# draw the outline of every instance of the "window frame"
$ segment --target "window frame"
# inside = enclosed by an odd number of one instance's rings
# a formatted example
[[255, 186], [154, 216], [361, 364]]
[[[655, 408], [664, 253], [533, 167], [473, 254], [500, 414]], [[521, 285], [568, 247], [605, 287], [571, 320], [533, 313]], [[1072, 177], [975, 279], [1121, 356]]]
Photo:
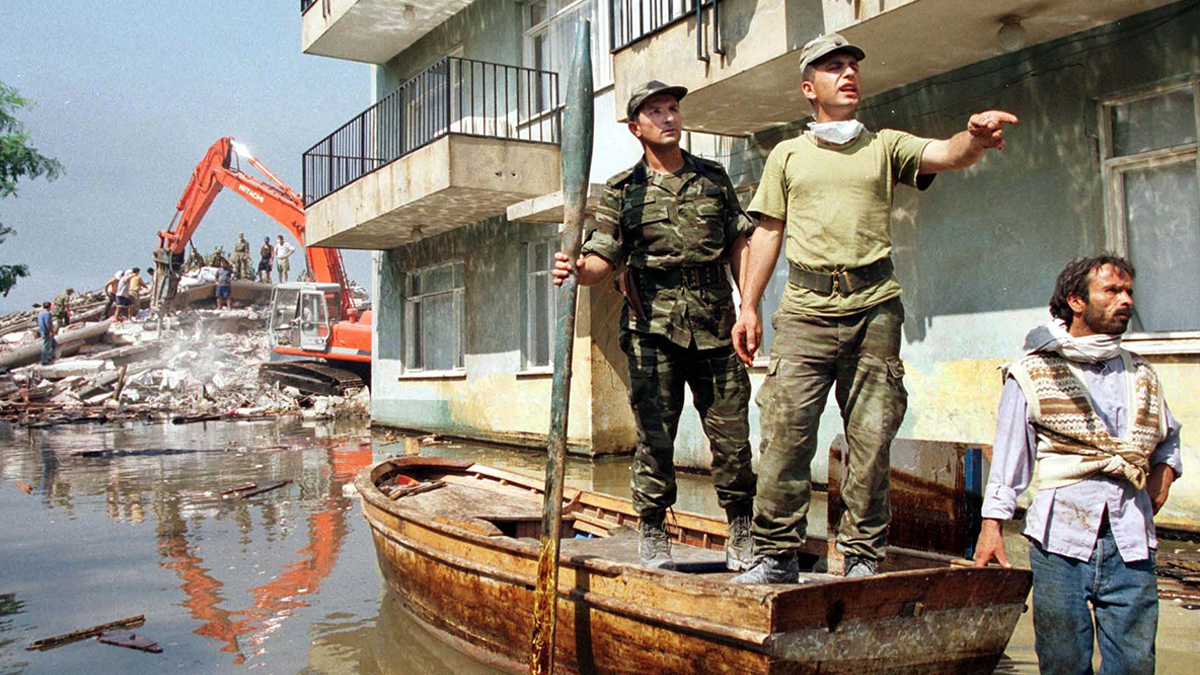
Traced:
[[[1105, 238], [1109, 249], [1128, 259], [1130, 255], [1126, 218], [1124, 176], [1125, 172], [1160, 168], [1191, 161], [1196, 169], [1198, 190], [1200, 190], [1200, 73], [1194, 72], [1165, 80], [1150, 86], [1106, 96], [1097, 102], [1099, 135], [1099, 156], [1104, 197]], [[1193, 121], [1196, 126], [1196, 140], [1189, 142], [1128, 155], [1116, 155], [1113, 125], [1113, 110], [1119, 106], [1161, 96], [1191, 88], [1193, 100]], [[1171, 354], [1200, 354], [1200, 325], [1195, 330], [1135, 331], [1127, 333], [1123, 341], [1140, 353]]]
[[[561, 97], [566, 76], [566, 67], [570, 64], [560, 64], [559, 68], [551, 64], [536, 65], [533, 61], [533, 40], [536, 36], [549, 33], [550, 25], [560, 16], [571, 13], [587, 2], [592, 2], [595, 15], [593, 34], [593, 51], [605, 62], [593, 64], [593, 83], [596, 95], [613, 87], [615, 78], [612, 53], [607, 47], [612, 28], [606, 7], [609, 0], [528, 0], [521, 5], [522, 47], [521, 61], [524, 67], [559, 73], [560, 83], [556, 94]], [[546, 9], [544, 16], [540, 22], [531, 25], [529, 7], [543, 1]], [[550, 101], [549, 109], [554, 111], [562, 104], [559, 100]], [[547, 55], [551, 49], [547, 38]]]
[[[401, 353], [401, 378], [408, 376], [422, 377], [459, 376], [465, 374], [465, 331], [467, 323], [465, 293], [467, 283], [465, 262], [459, 259], [428, 265], [408, 271], [404, 274], [403, 323]], [[454, 332], [455, 340], [455, 366], [449, 369], [426, 369], [426, 344], [420, 344], [420, 367], [414, 367], [412, 363], [411, 342], [414, 338], [414, 333], [424, 322], [424, 317], [413, 321], [422, 310], [421, 304], [425, 299], [447, 295], [456, 298], [457, 311], [453, 313], [456, 323]], [[461, 265], [461, 285], [438, 291], [413, 293], [415, 279], [434, 270]], [[456, 274], [452, 271], [452, 279]]]
[[[552, 275], [554, 255], [558, 248], [558, 236], [553, 236], [529, 240], [522, 244], [522, 259], [520, 268], [521, 316], [522, 329], [520, 374], [545, 374], [552, 373], [555, 365], [554, 358], [557, 318], [557, 299], [553, 292]], [[548, 359], [546, 364], [536, 364], [531, 362], [531, 356], [534, 350], [534, 307], [535, 277], [544, 283], [550, 283], [551, 292], [548, 296], [547, 331], [548, 343]], [[534, 271], [534, 258], [536, 250], [539, 245], [546, 245], [549, 265], [546, 269]]]

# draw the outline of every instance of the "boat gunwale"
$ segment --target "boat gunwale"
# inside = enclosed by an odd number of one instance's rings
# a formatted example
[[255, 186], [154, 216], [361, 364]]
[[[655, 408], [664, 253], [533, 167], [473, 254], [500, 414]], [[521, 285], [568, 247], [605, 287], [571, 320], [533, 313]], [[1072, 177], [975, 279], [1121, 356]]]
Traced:
[[[375, 481], [389, 468], [417, 467], [465, 474], [474, 473], [542, 493], [542, 482], [537, 479], [465, 460], [413, 456], [386, 459], [361, 470], [355, 482], [362, 498], [381, 510], [447, 536], [491, 549], [499, 549], [536, 561], [538, 553], [538, 544], [503, 535], [487, 536], [435, 518], [430, 512], [392, 500], [377, 487]], [[629, 563], [561, 553], [560, 564], [613, 576], [624, 574], [644, 575], [663, 581], [680, 590], [697, 583], [705, 589], [722, 588], [730, 594], [761, 602], [771, 598], [777, 602], [790, 600], [792, 595], [805, 595], [811, 588], [860, 584], [860, 580], [835, 577], [812, 582], [782, 585], [732, 584], [727, 580], [666, 570], [650, 569]], [[983, 568], [967, 567], [964, 559], [936, 553], [889, 546], [889, 555], [923, 561], [931, 566], [890, 571], [874, 575], [872, 579], [902, 580], [930, 575], [973, 573], [1003, 577], [1031, 573], [1026, 569], [991, 566]], [[621, 498], [569, 487], [564, 489], [564, 516], [571, 516], [567, 507], [584, 501], [586, 497], [598, 497], [600, 501], [629, 502]], [[727, 527], [715, 518], [688, 512], [678, 512], [677, 519], [718, 526], [722, 531]], [[812, 535], [808, 540], [829, 548], [828, 538]]]

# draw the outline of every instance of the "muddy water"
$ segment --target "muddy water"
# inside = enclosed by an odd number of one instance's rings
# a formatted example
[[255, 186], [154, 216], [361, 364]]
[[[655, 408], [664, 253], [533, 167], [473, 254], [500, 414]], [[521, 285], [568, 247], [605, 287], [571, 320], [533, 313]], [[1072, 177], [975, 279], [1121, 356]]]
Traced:
[[[264, 423], [66, 427], [46, 431], [0, 429], [0, 673], [131, 673], [196, 672], [462, 674], [495, 673], [433, 640], [396, 605], [382, 582], [367, 528], [349, 486], [358, 468], [405, 450], [405, 444], [369, 434], [364, 426], [313, 426], [291, 421]], [[138, 614], [146, 615], [146, 625], [135, 631], [157, 641], [165, 651], [155, 655], [84, 641], [43, 652], [26, 652], [24, 646], [36, 639]], [[1160, 672], [1185, 672], [1162, 668], [1163, 663], [1195, 663], [1198, 613], [1164, 605], [1164, 624], [1159, 633]], [[422, 446], [422, 453], [466, 458], [535, 476], [544, 470], [538, 454], [456, 444]], [[571, 486], [628, 496], [629, 462], [625, 460], [568, 463], [567, 481]], [[680, 475], [679, 509], [720, 513], [707, 476]], [[1001, 671], [1033, 673], [1032, 630], [1025, 614]], [[243, 500], [220, 500], [221, 490], [269, 480], [293, 481], [279, 489]], [[824, 503], [817, 503], [810, 518], [814, 533], [824, 533]]]

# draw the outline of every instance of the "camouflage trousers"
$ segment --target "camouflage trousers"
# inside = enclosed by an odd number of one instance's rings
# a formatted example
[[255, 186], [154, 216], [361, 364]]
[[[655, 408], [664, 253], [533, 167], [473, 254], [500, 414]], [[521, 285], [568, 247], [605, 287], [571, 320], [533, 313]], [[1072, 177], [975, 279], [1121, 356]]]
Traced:
[[890, 513], [888, 482], [891, 443], [904, 417], [908, 396], [903, 384], [904, 368], [899, 356], [904, 311], [899, 297], [853, 315], [833, 318], [778, 313], [772, 318], [775, 328], [767, 374], [756, 400], [761, 412], [762, 440], [753, 531], [756, 553], [779, 554], [800, 547], [805, 538], [811, 495], [811, 463], [817, 450], [818, 424], [832, 387], [840, 409], [849, 448], [842, 494], [845, 509], [837, 529], [837, 549], [843, 553], [878, 559], [884, 557]]
[[249, 253], [243, 254], [235, 253], [233, 260], [235, 277], [241, 279], [248, 279], [252, 277]]
[[674, 459], [674, 442], [684, 401], [684, 386], [689, 387], [713, 456], [712, 475], [719, 502], [729, 512], [749, 512], [752, 507], [755, 485], [749, 441], [748, 409], [750, 401], [750, 383], [745, 368], [730, 347], [703, 350], [681, 347], [660, 336], [621, 330], [620, 343], [628, 358], [631, 387], [630, 397], [638, 434], [638, 441], [631, 480], [633, 504], [643, 519], [660, 520], [675, 502], [677, 493]]

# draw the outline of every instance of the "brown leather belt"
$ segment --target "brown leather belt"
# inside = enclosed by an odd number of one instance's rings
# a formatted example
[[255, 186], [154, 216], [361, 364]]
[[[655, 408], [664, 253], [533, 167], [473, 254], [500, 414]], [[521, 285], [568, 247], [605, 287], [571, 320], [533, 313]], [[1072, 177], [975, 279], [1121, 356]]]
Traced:
[[789, 281], [794, 285], [811, 290], [819, 294], [828, 295], [836, 292], [844, 297], [885, 279], [891, 275], [894, 268], [889, 256], [868, 265], [856, 268], [831, 272], [819, 272], [800, 267], [789, 263]]
[[651, 286], [662, 288], [685, 288], [696, 289], [708, 287], [720, 284], [725, 278], [725, 268], [723, 263], [713, 263], [705, 265], [664, 269], [640, 268], [638, 273], [642, 281]]

